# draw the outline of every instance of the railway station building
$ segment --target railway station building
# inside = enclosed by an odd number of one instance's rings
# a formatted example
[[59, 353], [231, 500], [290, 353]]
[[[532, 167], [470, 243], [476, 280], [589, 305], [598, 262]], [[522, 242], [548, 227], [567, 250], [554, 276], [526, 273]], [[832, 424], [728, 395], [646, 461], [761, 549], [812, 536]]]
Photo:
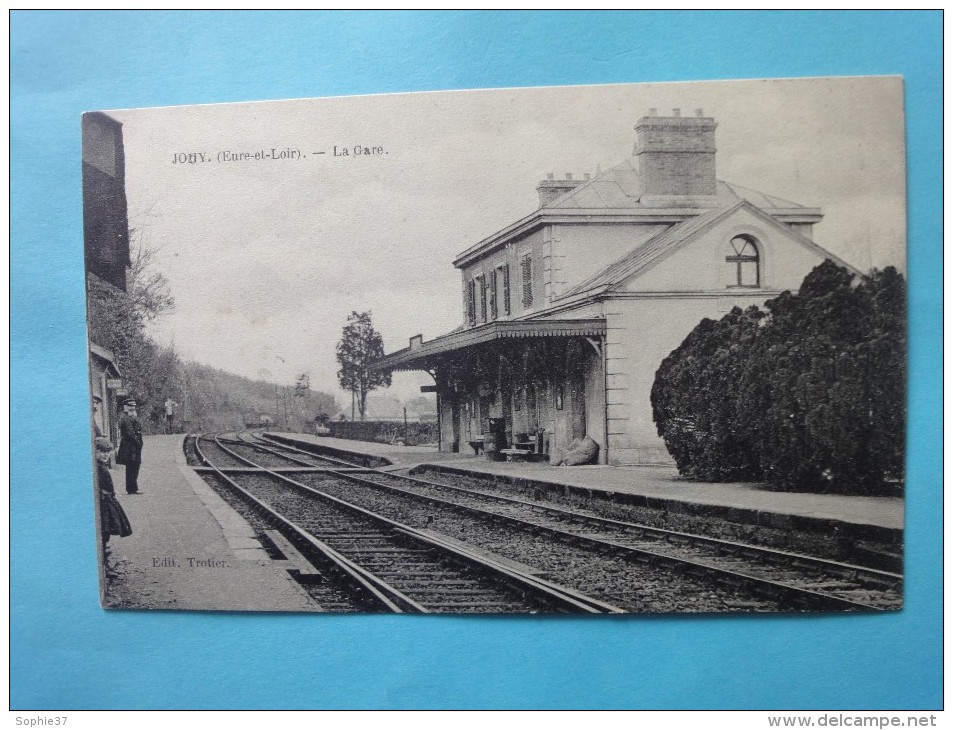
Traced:
[[786, 290], [797, 290], [805, 275], [826, 258], [857, 271], [813, 241], [812, 230], [822, 211], [716, 178], [716, 121], [698, 109], [693, 116], [660, 116], [653, 109], [635, 124], [635, 147], [630, 157], [595, 176], [548, 176], [538, 184], [539, 208], [460, 253], [452, 263], [460, 271], [462, 324], [453, 332], [426, 342], [416, 335], [404, 349], [388, 354], [374, 365], [379, 369], [428, 371], [434, 379], [438, 403], [441, 451], [463, 451], [501, 431], [507, 446], [528, 449], [557, 464], [573, 441], [589, 435], [599, 446], [598, 462], [616, 465], [672, 463], [653, 422], [650, 394], [658, 366], [703, 318], [718, 319], [736, 306], [760, 305]]

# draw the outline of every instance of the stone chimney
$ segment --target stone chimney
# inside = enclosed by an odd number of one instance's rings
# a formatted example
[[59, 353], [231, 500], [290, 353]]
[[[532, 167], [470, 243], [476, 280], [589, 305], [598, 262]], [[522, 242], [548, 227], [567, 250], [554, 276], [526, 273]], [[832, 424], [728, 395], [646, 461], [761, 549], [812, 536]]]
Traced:
[[704, 116], [702, 109], [696, 109], [694, 117], [681, 116], [681, 109], [674, 109], [671, 116], [656, 116], [656, 109], [651, 109], [649, 115], [639, 119], [634, 128], [636, 132], [636, 144], [634, 150], [642, 183], [642, 204], [674, 205], [692, 205], [688, 198], [716, 195], [715, 134], [716, 124], [713, 118]]
[[546, 179], [541, 181], [536, 188], [539, 194], [540, 207], [544, 207], [550, 204], [558, 198], [586, 182], [591, 178], [588, 172], [583, 179], [573, 179], [573, 173], [566, 173], [565, 179], [556, 180], [553, 173], [548, 173]]

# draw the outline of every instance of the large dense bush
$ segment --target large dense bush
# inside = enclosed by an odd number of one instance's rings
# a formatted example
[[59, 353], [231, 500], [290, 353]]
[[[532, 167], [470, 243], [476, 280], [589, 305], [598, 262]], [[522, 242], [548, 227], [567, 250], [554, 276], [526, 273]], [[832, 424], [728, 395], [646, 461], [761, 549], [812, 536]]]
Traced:
[[659, 432], [683, 476], [716, 481], [763, 480], [785, 488], [832, 492], [876, 493], [886, 485], [902, 481], [905, 416], [906, 291], [903, 277], [893, 267], [856, 279], [849, 271], [826, 260], [806, 277], [797, 294], [786, 292], [765, 304], [766, 311], [735, 308], [719, 321], [703, 320], [658, 369], [652, 392], [653, 415]]

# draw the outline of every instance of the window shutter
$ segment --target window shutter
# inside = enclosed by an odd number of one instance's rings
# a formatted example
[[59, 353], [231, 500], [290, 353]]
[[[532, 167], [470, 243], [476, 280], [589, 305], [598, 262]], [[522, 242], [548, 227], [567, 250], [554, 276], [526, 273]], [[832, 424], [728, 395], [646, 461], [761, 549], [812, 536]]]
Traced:
[[476, 284], [479, 290], [480, 321], [484, 323], [487, 322], [487, 294], [485, 281], [485, 277], [482, 275], [476, 278]]
[[522, 294], [522, 304], [524, 308], [532, 307], [533, 303], [532, 274], [532, 259], [531, 255], [526, 255], [521, 260]]
[[467, 309], [467, 320], [469, 325], [473, 327], [476, 323], [475, 300], [475, 283], [472, 279], [467, 282], [467, 299], [466, 303]]
[[509, 264], [502, 265], [503, 297], [503, 309], [505, 315], [511, 315], [510, 285]]
[[489, 296], [490, 298], [490, 313], [491, 319], [498, 319], [497, 287], [497, 272], [495, 268], [490, 274]]

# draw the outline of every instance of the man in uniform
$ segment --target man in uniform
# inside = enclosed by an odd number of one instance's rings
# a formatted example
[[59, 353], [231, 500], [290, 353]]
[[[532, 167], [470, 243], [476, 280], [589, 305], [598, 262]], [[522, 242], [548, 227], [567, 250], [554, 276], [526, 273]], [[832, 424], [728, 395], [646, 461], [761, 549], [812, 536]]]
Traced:
[[125, 465], [125, 485], [127, 494], [139, 494], [139, 489], [137, 480], [141, 465], [141, 457], [143, 442], [141, 425], [137, 417], [137, 404], [135, 399], [129, 398], [124, 403], [124, 409], [119, 419], [120, 444], [116, 460], [117, 464]]

